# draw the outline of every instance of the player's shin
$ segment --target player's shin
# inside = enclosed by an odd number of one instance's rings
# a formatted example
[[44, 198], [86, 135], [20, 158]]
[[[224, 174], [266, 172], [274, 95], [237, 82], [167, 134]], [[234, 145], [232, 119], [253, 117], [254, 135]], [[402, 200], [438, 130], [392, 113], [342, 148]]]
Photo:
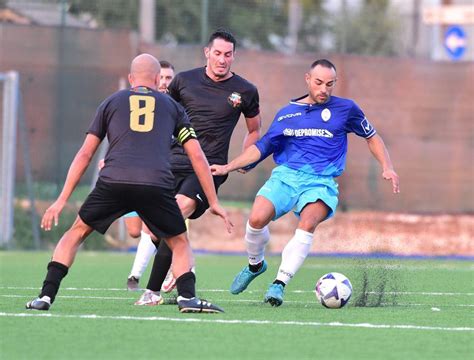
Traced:
[[67, 275], [68, 271], [68, 267], [60, 263], [55, 261], [51, 261], [47, 267], [48, 271], [45, 280], [44, 280], [42, 289], [39, 297], [47, 296], [51, 299], [51, 303], [53, 303], [59, 289], [61, 281]]
[[170, 269], [172, 261], [172, 253], [170, 249], [167, 245], [164, 240], [161, 240], [156, 253], [149, 281], [147, 287], [147, 289], [154, 291], [160, 291], [161, 287], [169, 269]]
[[301, 229], [297, 229], [292, 239], [286, 245], [282, 253], [282, 259], [276, 280], [279, 283], [287, 284], [293, 277], [302, 265], [310, 251], [313, 241], [313, 233], [307, 232]]
[[178, 296], [180, 296], [189, 299], [195, 297], [195, 285], [196, 279], [195, 274], [191, 271], [185, 273], [178, 277], [176, 281], [177, 287]]
[[253, 228], [247, 221], [245, 240], [247, 252], [250, 266], [255, 265], [262, 263], [264, 256], [265, 248], [270, 239], [270, 234], [267, 226], [260, 229]]
[[151, 258], [157, 249], [155, 245], [152, 241], [150, 235], [143, 231], [141, 231], [141, 237], [138, 245], [136, 254], [132, 269], [129, 277], [133, 276], [136, 278], [140, 278], [143, 274]]

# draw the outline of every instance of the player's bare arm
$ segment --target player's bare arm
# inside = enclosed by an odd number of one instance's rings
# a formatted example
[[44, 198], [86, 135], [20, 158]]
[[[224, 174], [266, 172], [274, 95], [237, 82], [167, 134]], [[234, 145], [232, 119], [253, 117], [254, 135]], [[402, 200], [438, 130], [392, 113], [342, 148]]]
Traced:
[[261, 153], [259, 149], [255, 145], [251, 145], [242, 153], [226, 165], [216, 165], [214, 164], [210, 167], [212, 175], [225, 175], [232, 171], [240, 169], [257, 161], [261, 158]]
[[367, 142], [369, 149], [373, 155], [381, 165], [383, 170], [382, 175], [385, 180], [390, 180], [392, 184], [393, 193], [400, 193], [399, 180], [399, 176], [395, 171], [392, 163], [387, 149], [384, 143], [382, 138], [377, 134], [376, 134], [368, 139], [367, 138]]
[[259, 139], [261, 134], [261, 130], [262, 122], [260, 114], [259, 114], [254, 117], [250, 118], [245, 118], [248, 132], [245, 137], [244, 139], [242, 151], [243, 151], [252, 145], [254, 145]]
[[230, 233], [232, 229], [233, 225], [228, 216], [226, 211], [221, 206], [218, 200], [208, 162], [197, 140], [195, 139], [190, 139], [183, 144], [183, 147], [187, 154], [192, 164], [194, 170], [197, 176], [210, 205], [210, 211], [224, 220], [227, 230]]
[[60, 213], [89, 165], [101, 141], [97, 136], [88, 133], [82, 146], [77, 153], [69, 169], [64, 186], [57, 200], [48, 208], [43, 216], [40, 227], [47, 231], [51, 230], [53, 222], [54, 220], [54, 225], [57, 226]]
[[[254, 117], [250, 118], [245, 117], [246, 121], [248, 133], [246, 135], [243, 142], [242, 151], [246, 150], [250, 146], [255, 144], [259, 139], [261, 135], [261, 127], [262, 123], [260, 113]], [[237, 171], [243, 174], [247, 173], [250, 169], [248, 170], [240, 169]]]

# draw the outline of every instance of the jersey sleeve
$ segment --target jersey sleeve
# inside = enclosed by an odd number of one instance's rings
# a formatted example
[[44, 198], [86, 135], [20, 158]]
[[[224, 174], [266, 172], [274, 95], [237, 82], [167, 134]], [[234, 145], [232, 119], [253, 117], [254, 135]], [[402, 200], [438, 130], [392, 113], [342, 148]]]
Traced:
[[279, 114], [278, 112], [277, 115], [271, 125], [267, 132], [263, 135], [261, 139], [257, 141], [255, 145], [256, 145], [262, 155], [259, 161], [263, 161], [267, 157], [273, 153], [277, 151], [280, 146], [280, 142], [284, 136], [281, 127], [281, 123], [276, 120]]
[[191, 126], [190, 121], [183, 107], [177, 103], [175, 103], [176, 108], [177, 112], [176, 126], [175, 131], [173, 135], [181, 145], [182, 145], [191, 139], [197, 139], [195, 131]]
[[180, 102], [181, 98], [180, 99], [179, 86], [180, 78], [180, 74], [177, 74], [173, 79], [169, 85], [168, 88], [168, 92], [169, 94], [175, 101]]
[[104, 101], [97, 109], [93, 120], [90, 125], [87, 131], [87, 134], [92, 134], [96, 136], [102, 141], [106, 135], [107, 131], [107, 117], [106, 115], [107, 101]]
[[361, 137], [367, 138], [367, 139], [371, 137], [376, 134], [376, 131], [372, 124], [370, 123], [363, 112], [357, 104], [353, 102], [353, 105], [348, 115], [348, 119], [346, 124], [346, 128], [347, 132], [352, 132]]
[[258, 91], [256, 87], [253, 87], [252, 91], [249, 94], [249, 96], [244, 103], [245, 106], [242, 111], [243, 115], [247, 118], [251, 118], [256, 116], [260, 113], [259, 102], [259, 95]]

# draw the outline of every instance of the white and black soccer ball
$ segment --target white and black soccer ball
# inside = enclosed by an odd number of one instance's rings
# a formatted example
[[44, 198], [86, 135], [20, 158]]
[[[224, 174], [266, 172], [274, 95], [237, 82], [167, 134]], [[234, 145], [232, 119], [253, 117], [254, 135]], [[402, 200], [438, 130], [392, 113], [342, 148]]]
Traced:
[[352, 294], [352, 285], [347, 277], [340, 273], [334, 272], [323, 275], [317, 282], [315, 291], [318, 301], [327, 308], [341, 308], [347, 304]]

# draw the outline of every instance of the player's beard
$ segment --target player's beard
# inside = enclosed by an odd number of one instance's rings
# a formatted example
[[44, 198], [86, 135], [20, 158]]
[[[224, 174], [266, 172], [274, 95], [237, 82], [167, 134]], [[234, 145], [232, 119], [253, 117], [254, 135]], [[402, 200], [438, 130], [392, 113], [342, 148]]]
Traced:
[[324, 95], [320, 94], [314, 94], [316, 95], [311, 95], [312, 100], [317, 104], [322, 105], [320, 104], [324, 104], [328, 102], [330, 98], [330, 94], [326, 94], [324, 98], [322, 96]]
[[221, 79], [225, 78], [229, 74], [230, 70], [230, 67], [227, 67], [221, 70], [226, 70], [222, 73], [223, 72], [218, 72], [216, 71], [217, 67], [212, 67], [211, 70], [213, 74], [216, 78]]

